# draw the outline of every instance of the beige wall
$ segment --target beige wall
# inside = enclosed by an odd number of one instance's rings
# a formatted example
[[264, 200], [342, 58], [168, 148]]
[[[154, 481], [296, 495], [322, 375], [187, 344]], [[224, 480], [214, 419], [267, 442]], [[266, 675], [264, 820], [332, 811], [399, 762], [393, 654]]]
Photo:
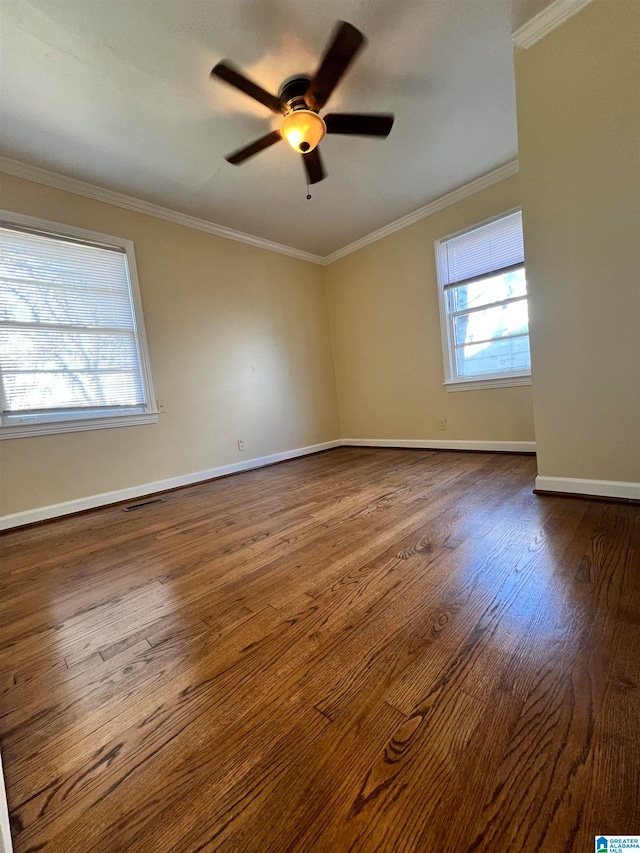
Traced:
[[597, 0], [528, 50], [516, 50], [516, 69], [521, 193], [530, 302], [535, 422], [540, 475], [640, 482], [640, 49], [640, 3], [636, 0]]
[[[341, 423], [343, 437], [365, 439], [413, 439], [515, 441], [533, 441], [534, 435], [530, 386], [448, 393], [443, 387], [444, 373], [433, 241], [519, 205], [518, 175], [504, 180], [333, 263], [326, 270]], [[440, 418], [447, 419], [447, 431], [437, 429]]]
[[[157, 424], [0, 441], [0, 515], [8, 514], [176, 476], [339, 438], [339, 431], [327, 304], [322, 267], [20, 179], [2, 175], [0, 207], [134, 240], [156, 397], [166, 399], [167, 413], [160, 415]], [[245, 439], [246, 452], [237, 452], [236, 438]]]

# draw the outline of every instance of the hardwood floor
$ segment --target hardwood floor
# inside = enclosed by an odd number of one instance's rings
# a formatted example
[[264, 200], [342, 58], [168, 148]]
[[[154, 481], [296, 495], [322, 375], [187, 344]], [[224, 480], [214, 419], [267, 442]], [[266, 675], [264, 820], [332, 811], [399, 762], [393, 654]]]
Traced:
[[640, 507], [532, 495], [535, 459], [521, 456], [343, 448], [166, 494], [166, 501], [128, 513], [113, 507], [0, 536], [0, 738], [16, 853], [195, 853], [202, 850], [229, 853], [406, 853], [435, 850], [567, 853], [593, 850], [593, 835], [640, 833]]

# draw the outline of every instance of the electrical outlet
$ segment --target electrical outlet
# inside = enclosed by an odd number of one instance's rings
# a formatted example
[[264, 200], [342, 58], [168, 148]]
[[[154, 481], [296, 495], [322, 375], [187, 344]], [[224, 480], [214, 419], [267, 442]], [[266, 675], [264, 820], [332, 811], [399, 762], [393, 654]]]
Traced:
[[439, 430], [446, 430], [447, 428], [447, 422], [445, 418], [440, 418], [442, 419], [438, 419], [438, 424]]
[[163, 413], [167, 411], [166, 404], [166, 400], [163, 398], [157, 400], [157, 407], [159, 412]]
[[237, 446], [239, 451], [244, 451], [245, 449], [245, 444], [244, 440], [237, 439]]

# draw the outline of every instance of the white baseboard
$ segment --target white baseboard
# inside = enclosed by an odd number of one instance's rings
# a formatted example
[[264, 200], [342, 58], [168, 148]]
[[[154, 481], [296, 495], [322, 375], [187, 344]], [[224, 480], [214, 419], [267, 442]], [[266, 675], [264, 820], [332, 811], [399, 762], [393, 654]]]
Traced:
[[445, 450], [469, 450], [516, 453], [535, 453], [536, 448], [535, 441], [478, 441], [456, 440], [435, 440], [381, 439], [342, 439], [342, 446], [359, 446], [397, 448], [436, 449]]
[[202, 471], [191, 473], [115, 491], [99, 494], [0, 517], [0, 531], [49, 519], [128, 500], [216, 478], [230, 474], [257, 468], [332, 448], [342, 446], [340, 439], [273, 454]]
[[12, 843], [10, 831], [8, 808], [2, 768], [2, 763], [0, 757], [0, 853], [12, 853]]
[[573, 478], [539, 476], [535, 480], [535, 489], [540, 491], [582, 495], [623, 499], [640, 500], [640, 482], [600, 480]]

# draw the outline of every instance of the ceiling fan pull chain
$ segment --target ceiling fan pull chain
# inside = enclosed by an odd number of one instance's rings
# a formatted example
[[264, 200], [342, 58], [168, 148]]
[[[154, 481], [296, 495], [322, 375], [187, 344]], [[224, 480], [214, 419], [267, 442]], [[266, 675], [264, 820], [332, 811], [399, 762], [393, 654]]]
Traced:
[[310, 195], [310, 190], [308, 180], [307, 183], [307, 194], [306, 199], [309, 200], [312, 198], [311, 193]]

